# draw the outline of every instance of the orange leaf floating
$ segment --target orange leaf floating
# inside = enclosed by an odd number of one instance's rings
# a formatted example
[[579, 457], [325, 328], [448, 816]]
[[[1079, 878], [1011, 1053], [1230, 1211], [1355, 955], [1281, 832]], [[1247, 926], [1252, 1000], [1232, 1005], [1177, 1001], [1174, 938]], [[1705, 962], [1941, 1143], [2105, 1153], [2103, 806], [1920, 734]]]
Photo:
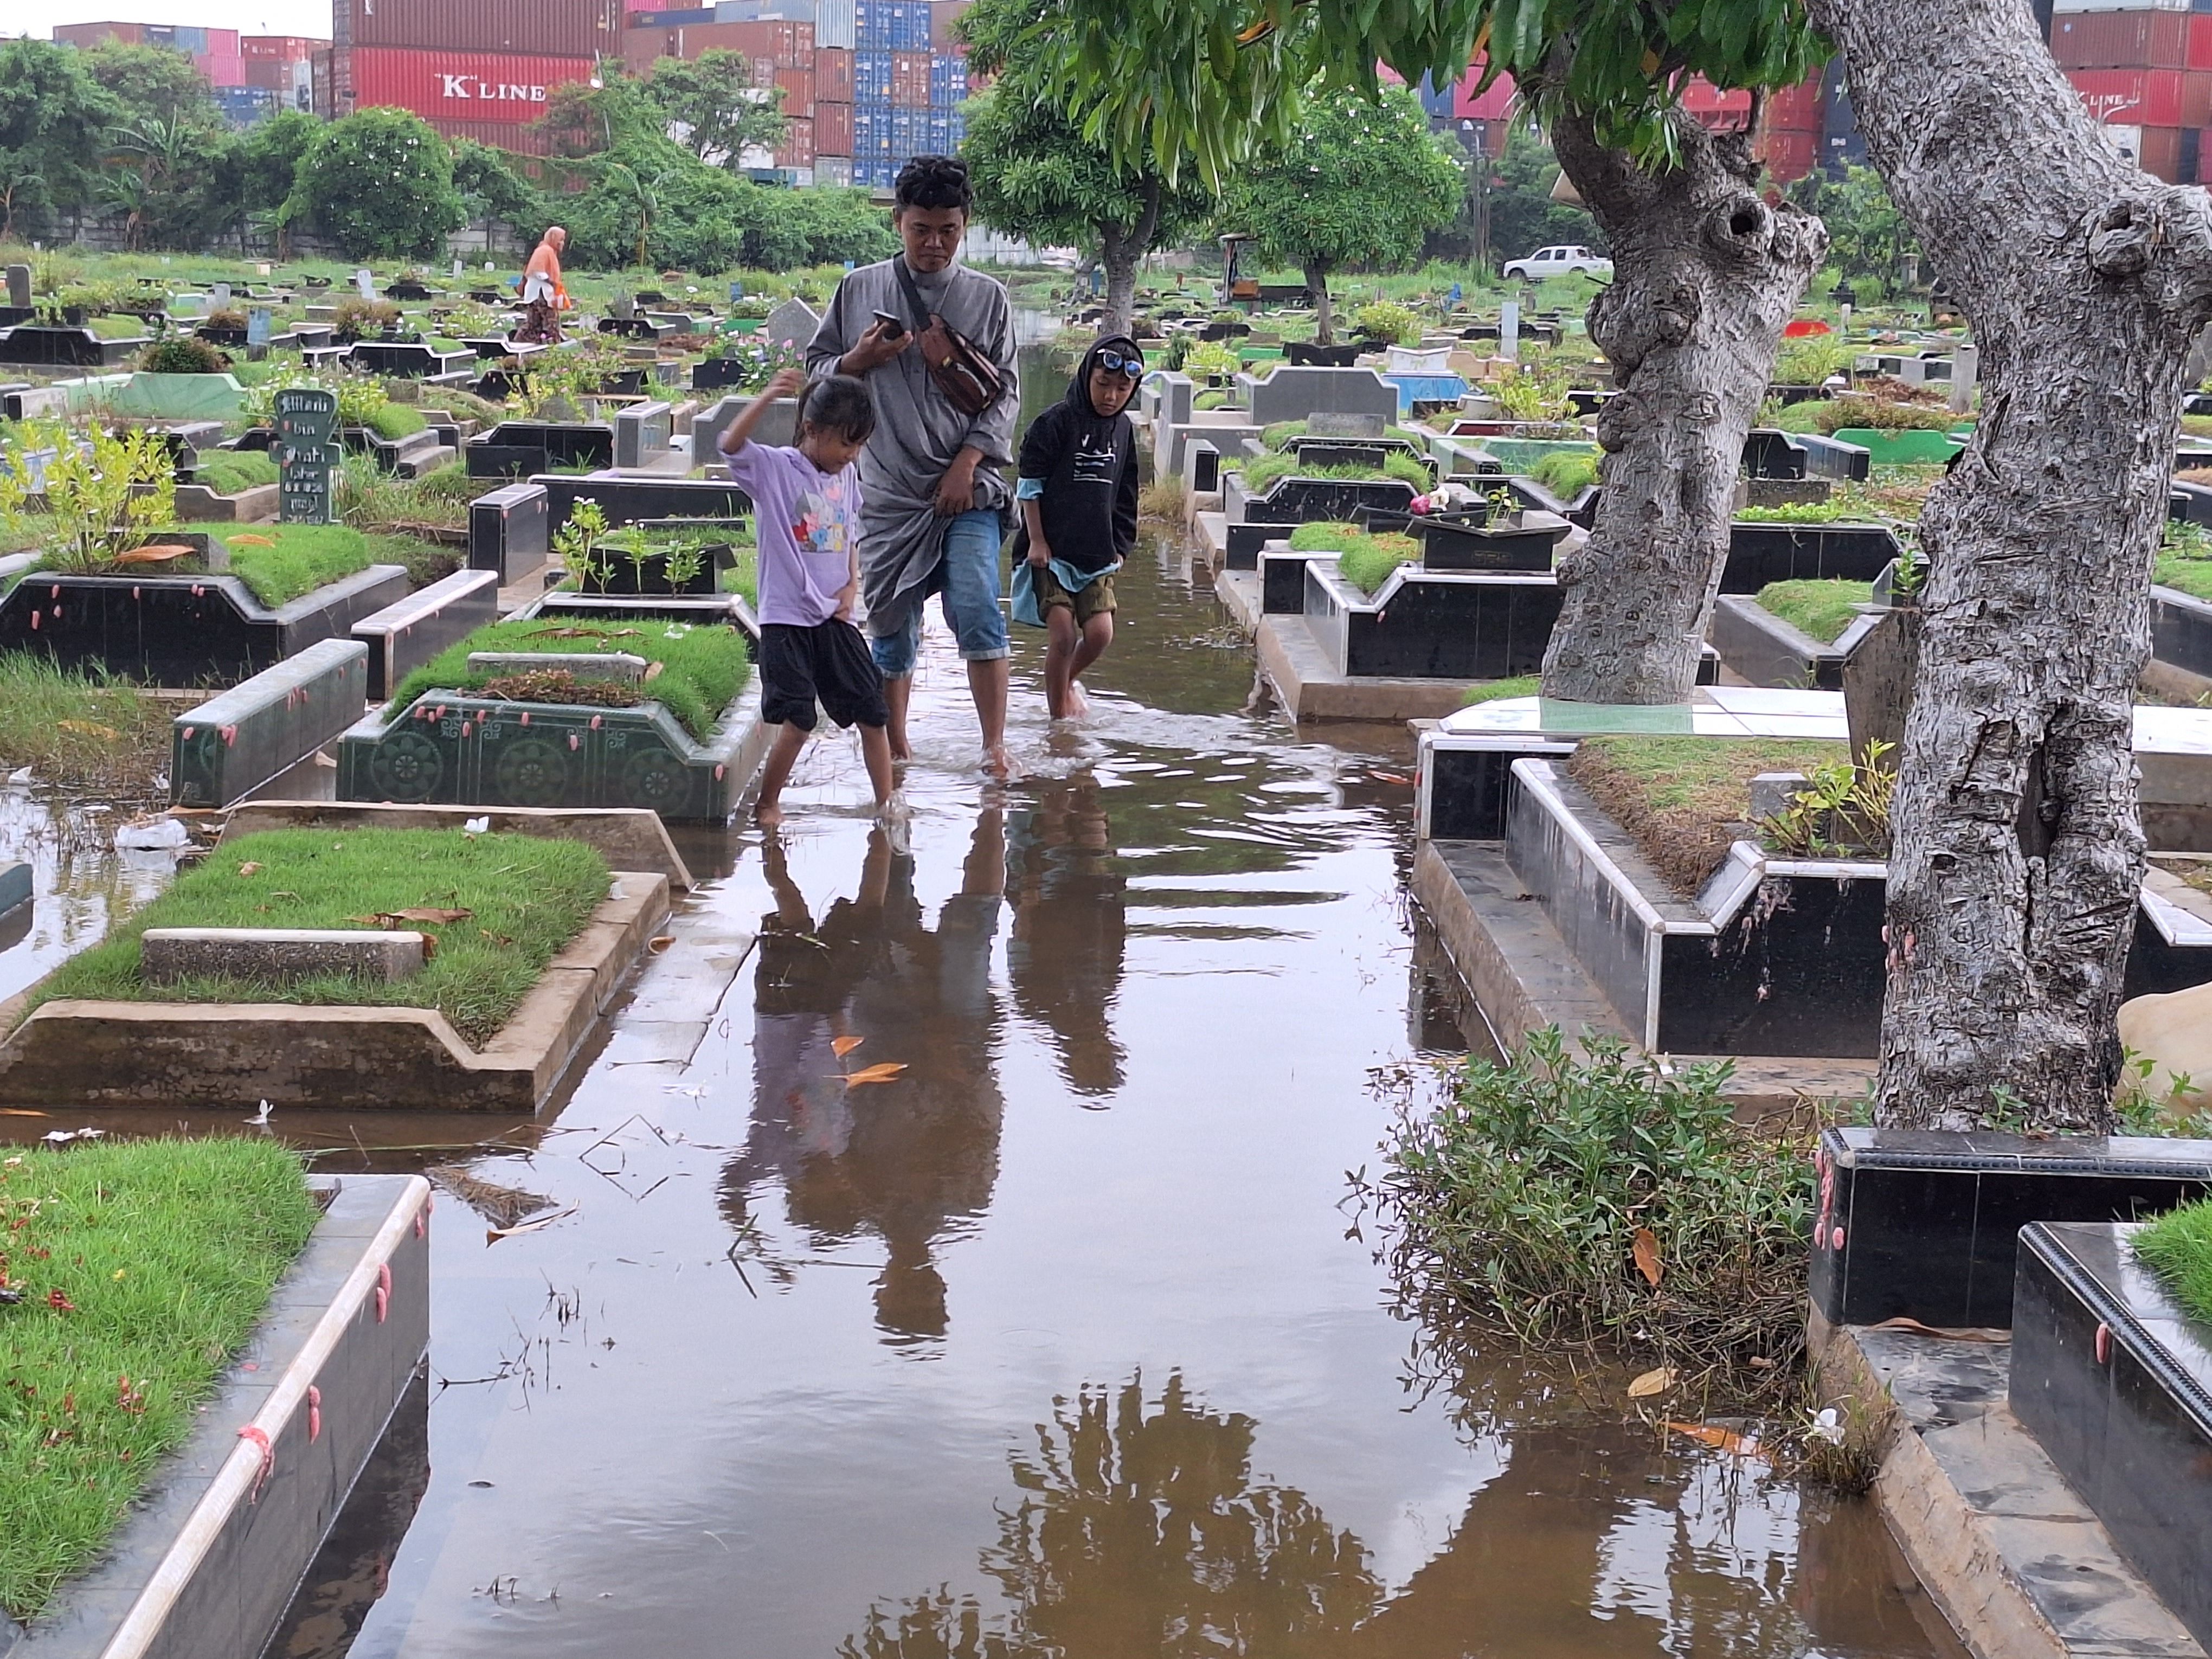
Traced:
[[844, 1075], [844, 1082], [848, 1087], [866, 1084], [886, 1083], [895, 1079], [907, 1068], [907, 1062], [882, 1062], [863, 1068], [860, 1071]]
[[834, 1038], [831, 1045], [836, 1056], [842, 1059], [862, 1044], [865, 1039], [860, 1036], [842, 1036]]
[[655, 936], [647, 941], [648, 951], [653, 954], [658, 955], [665, 952], [674, 943], [674, 937], [672, 933]]
[[1637, 1267], [1650, 1286], [1656, 1288], [1664, 1274], [1656, 1237], [1648, 1227], [1638, 1227], [1633, 1237], [1632, 1255]]
[[1714, 1425], [1696, 1425], [1669, 1420], [1667, 1426], [1673, 1431], [1730, 1455], [1748, 1457], [1765, 1456], [1755, 1437], [1746, 1436], [1735, 1431]]

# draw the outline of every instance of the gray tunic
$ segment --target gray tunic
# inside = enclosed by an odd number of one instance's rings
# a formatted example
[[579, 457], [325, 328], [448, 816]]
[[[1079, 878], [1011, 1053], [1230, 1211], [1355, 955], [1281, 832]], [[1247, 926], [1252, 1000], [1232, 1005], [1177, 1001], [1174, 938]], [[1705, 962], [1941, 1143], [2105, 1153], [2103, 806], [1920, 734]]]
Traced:
[[[927, 306], [997, 362], [1003, 376], [1004, 393], [992, 407], [973, 419], [960, 413], [935, 386], [915, 345], [866, 375], [878, 422], [859, 462], [861, 498], [860, 560], [870, 632], [887, 635], [902, 628], [941, 556], [945, 520], [935, 510], [933, 497], [943, 476], [963, 447], [973, 445], [983, 457], [975, 473], [975, 506], [1006, 514], [1012, 495], [998, 469], [1011, 462], [1012, 432], [1019, 406], [1016, 347], [1009, 296], [1002, 284], [957, 263], [944, 272], [913, 276]], [[844, 276], [805, 355], [810, 376], [828, 375], [883, 311], [907, 321], [910, 340], [923, 325], [905, 297], [890, 261], [858, 268]]]

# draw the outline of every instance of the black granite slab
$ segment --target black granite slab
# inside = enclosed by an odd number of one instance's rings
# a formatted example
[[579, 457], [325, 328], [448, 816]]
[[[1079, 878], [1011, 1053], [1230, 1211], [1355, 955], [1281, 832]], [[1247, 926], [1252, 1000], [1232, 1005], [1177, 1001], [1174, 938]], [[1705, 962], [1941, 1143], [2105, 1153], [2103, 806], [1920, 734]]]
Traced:
[[2029, 1222], [2132, 1220], [2155, 1215], [2212, 1192], [2212, 1142], [2147, 1138], [2032, 1138], [2002, 1133], [1843, 1127], [1823, 1133], [1818, 1162], [1820, 1188], [1808, 1285], [1813, 1307], [1831, 1323], [1863, 1325], [1905, 1316], [1937, 1328], [2011, 1327], [2019, 1232]]
[[1790, 580], [1837, 579], [1872, 582], [1903, 550], [1887, 526], [1844, 523], [1810, 525], [1736, 522], [1731, 526], [1730, 546], [1719, 591], [1724, 593], [1754, 594], [1771, 582]]

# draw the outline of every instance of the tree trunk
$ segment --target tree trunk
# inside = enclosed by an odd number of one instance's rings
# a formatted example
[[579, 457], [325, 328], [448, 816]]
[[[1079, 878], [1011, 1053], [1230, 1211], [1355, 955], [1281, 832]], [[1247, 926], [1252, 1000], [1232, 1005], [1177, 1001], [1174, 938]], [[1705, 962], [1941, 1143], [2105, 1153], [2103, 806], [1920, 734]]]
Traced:
[[1770, 207], [1753, 188], [1759, 173], [1743, 135], [1711, 135], [1685, 115], [1675, 117], [1680, 166], [1659, 173], [1596, 142], [1588, 120], [1563, 118], [1552, 134], [1560, 163], [1611, 241], [1615, 276], [1589, 312], [1589, 337], [1613, 366], [1617, 392], [1598, 416], [1604, 487], [1589, 541], [1557, 566], [1565, 601], [1543, 664], [1543, 694], [1568, 701], [1642, 704], [1683, 703], [1690, 696], [1725, 559], [1742, 447], [1770, 380], [1781, 335], [1828, 246], [1824, 226], [1790, 203]]
[[1152, 248], [1158, 224], [1160, 207], [1160, 183], [1156, 176], [1146, 174], [1140, 189], [1142, 206], [1134, 224], [1127, 226], [1102, 221], [1095, 226], [1100, 239], [1101, 263], [1106, 272], [1106, 317], [1102, 332], [1130, 334], [1133, 325], [1135, 286], [1138, 264]]
[[2145, 860], [2131, 752], [2132, 696], [2149, 647], [2148, 590], [2173, 464], [2183, 368], [2193, 332], [2212, 313], [2212, 225], [2203, 194], [2151, 180], [2100, 138], [2038, 34], [2024, 0], [1814, 0], [1815, 21], [1843, 49], [1869, 150], [1934, 266], [1971, 317], [1980, 349], [1981, 422], [1965, 455], [1924, 506], [1920, 539], [1931, 561], [1917, 677], [1898, 786], [1887, 891], [1888, 982], [1875, 1118], [1882, 1124], [1959, 1127], [2023, 1113], [2034, 1127], [2110, 1130], [2120, 1057], [2114, 1022]]
[[1334, 343], [1333, 311], [1330, 295], [1328, 288], [1328, 262], [1308, 262], [1304, 267], [1304, 277], [1316, 312], [1316, 344], [1328, 347]]

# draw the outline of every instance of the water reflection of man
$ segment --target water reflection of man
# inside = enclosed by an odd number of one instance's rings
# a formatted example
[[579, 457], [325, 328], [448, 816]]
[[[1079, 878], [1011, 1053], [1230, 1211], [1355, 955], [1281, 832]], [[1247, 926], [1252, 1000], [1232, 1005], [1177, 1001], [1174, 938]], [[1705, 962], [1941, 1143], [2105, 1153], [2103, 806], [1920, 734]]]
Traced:
[[[993, 807], [980, 813], [960, 891], [941, 907], [934, 931], [924, 927], [911, 854], [895, 854], [881, 829], [871, 832], [858, 896], [833, 902], [817, 927], [775, 843], [763, 849], [764, 869], [778, 908], [763, 921], [756, 991], [755, 1100], [747, 1146], [723, 1179], [724, 1209], [744, 1225], [750, 1188], [771, 1175], [781, 1177], [791, 1219], [829, 1241], [872, 1231], [883, 1239], [888, 1256], [874, 1294], [878, 1324], [894, 1341], [942, 1337], [948, 1326], [945, 1285], [933, 1260], [933, 1244], [955, 1218], [981, 1214], [992, 1195], [1003, 1105], [991, 1061], [999, 1012], [990, 988], [991, 953], [1006, 878], [1003, 813]], [[890, 1062], [906, 1067], [890, 1082], [847, 1086], [843, 1075]]]
[[1108, 1095], [1121, 1087], [1124, 1052], [1113, 1036], [1110, 1017], [1122, 967], [1125, 931], [1124, 879], [1110, 843], [1110, 828], [1096, 778], [1085, 773], [1041, 785], [1033, 805], [1015, 811], [1009, 830], [1009, 885], [1014, 913], [1007, 959], [1016, 1008], [1052, 1031], [1063, 1078], [1079, 1095]]

